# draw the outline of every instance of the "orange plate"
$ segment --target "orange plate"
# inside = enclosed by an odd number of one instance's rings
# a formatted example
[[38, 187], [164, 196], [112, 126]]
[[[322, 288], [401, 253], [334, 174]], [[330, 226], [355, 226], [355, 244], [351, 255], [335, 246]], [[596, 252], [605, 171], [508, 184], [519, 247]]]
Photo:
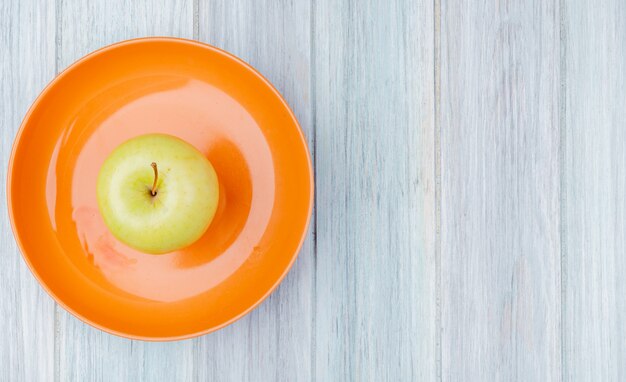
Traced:
[[[108, 332], [130, 338], [146, 340], [177, 340], [208, 333], [234, 322], [262, 302], [281, 281], [293, 263], [305, 236], [313, 204], [313, 177], [306, 141], [292, 112], [273, 86], [250, 66], [226, 52], [198, 42], [169, 38], [145, 38], [118, 43], [96, 51], [78, 61], [51, 82], [31, 107], [22, 124], [13, 149], [9, 167], [8, 202], [13, 229], [25, 259], [35, 276], [60, 305], [87, 323]], [[118, 242], [106, 229], [96, 203], [96, 179], [101, 164], [114, 148], [131, 137], [148, 133], [168, 133], [186, 140], [205, 153], [216, 169], [220, 183], [220, 204], [211, 226], [201, 240], [182, 250], [159, 256], [141, 253]]]

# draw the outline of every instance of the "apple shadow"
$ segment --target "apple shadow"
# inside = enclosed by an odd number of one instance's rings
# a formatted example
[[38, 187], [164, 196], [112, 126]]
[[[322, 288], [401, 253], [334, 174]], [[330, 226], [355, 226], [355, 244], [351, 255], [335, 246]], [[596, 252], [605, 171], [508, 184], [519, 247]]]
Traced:
[[190, 268], [210, 262], [228, 249], [238, 237], [245, 225], [250, 211], [253, 191], [251, 177], [247, 163], [239, 149], [230, 141], [223, 139], [214, 143], [206, 155], [216, 171], [219, 183], [219, 201], [215, 216], [209, 227], [202, 237], [187, 248], [178, 251], [177, 264], [178, 268]]

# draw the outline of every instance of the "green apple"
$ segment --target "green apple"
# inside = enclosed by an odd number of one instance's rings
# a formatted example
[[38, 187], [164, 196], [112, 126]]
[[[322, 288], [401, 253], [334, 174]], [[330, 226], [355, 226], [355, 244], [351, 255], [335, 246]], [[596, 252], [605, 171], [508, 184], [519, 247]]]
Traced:
[[202, 236], [212, 221], [218, 204], [219, 192], [217, 176], [210, 162], [195, 148], [187, 142], [172, 136], [161, 134], [149, 134], [130, 139], [115, 149], [105, 161], [100, 170], [97, 182], [97, 198], [100, 211], [106, 225], [116, 238], [129, 246], [146, 253], [159, 254], [170, 252], [190, 245]]

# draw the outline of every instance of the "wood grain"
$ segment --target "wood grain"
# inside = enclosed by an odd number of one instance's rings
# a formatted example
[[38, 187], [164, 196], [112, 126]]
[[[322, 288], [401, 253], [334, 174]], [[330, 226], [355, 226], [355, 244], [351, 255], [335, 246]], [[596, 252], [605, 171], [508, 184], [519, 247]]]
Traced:
[[[56, 372], [58, 381], [191, 381], [194, 375], [194, 343], [190, 341], [160, 344], [126, 340], [99, 331], [81, 322], [62, 309], [57, 307], [58, 323]], [[193, 5], [191, 0], [147, 0], [143, 1], [107, 0], [89, 1], [63, 0], [58, 3], [58, 67], [63, 69], [82, 56], [103, 46], [122, 40], [137, 37], [156, 35], [166, 35], [193, 38]]]
[[58, 0], [58, 49], [59, 71], [63, 69], [81, 57], [101, 47], [123, 40], [140, 37], [155, 36], [171, 36], [189, 38], [193, 38], [193, 0], [99, 0], [91, 1], [69, 0]]
[[560, 83], [559, 60], [560, 16], [557, 2], [511, 1], [489, 2], [456, 2], [444, 0], [441, 5], [441, 207], [442, 380], [557, 380], [561, 379], [560, 256], [559, 99]]
[[580, 381], [626, 381], [626, 285], [623, 280], [626, 269], [626, 60], [626, 4], [620, 0], [592, 2], [575, 0], [567, 3], [565, 16], [566, 24], [564, 51], [566, 82], [564, 102], [566, 122], [563, 189], [564, 235], [564, 350], [565, 379]]
[[12, 144], [21, 122], [31, 103], [55, 73], [55, 10], [53, 4], [31, 1], [11, 2], [1, 1], [0, 9], [0, 180], [0, 289], [0, 381], [44, 381], [53, 378], [54, 342], [54, 304], [52, 299], [41, 289], [21, 258], [9, 224], [5, 194], [7, 169]]
[[9, 226], [4, 182], [0, 190], [0, 376], [0, 381], [172, 381], [533, 380], [626, 380], [626, 287], [620, 277], [626, 270], [626, 5], [620, 0], [425, 1], [237, 0], [58, 0], [50, 2], [0, 0], [0, 180], [5, 181], [11, 146], [21, 120], [34, 99], [55, 74], [82, 56], [105, 45], [133, 37], [165, 35], [199, 39], [225, 49], [252, 64], [276, 86], [293, 109], [309, 141], [316, 171], [316, 208], [310, 231], [297, 263], [279, 288], [257, 309], [233, 325], [198, 339], [172, 343], [149, 343], [118, 338], [87, 326], [53, 304], [22, 261]]
[[[314, 241], [311, 227], [305, 243], [293, 268], [277, 290], [256, 310], [233, 325], [198, 340], [196, 351], [197, 377], [203, 380], [272, 381], [308, 381], [312, 379], [312, 334], [314, 290]], [[198, 36], [200, 40], [227, 50], [251, 64], [271, 82], [284, 97], [294, 112], [308, 140], [310, 149], [314, 149], [311, 103], [311, 13], [309, 1], [240, 1], [220, 0], [216, 1], [200, 1], [198, 5]]]
[[315, 4], [314, 29], [314, 112], [316, 135], [317, 238], [315, 342], [315, 377], [321, 381], [369, 380], [373, 381], [434, 380], [437, 374], [436, 265], [434, 118], [434, 2], [391, 1], [387, 2], [370, 2], [317, 0]]

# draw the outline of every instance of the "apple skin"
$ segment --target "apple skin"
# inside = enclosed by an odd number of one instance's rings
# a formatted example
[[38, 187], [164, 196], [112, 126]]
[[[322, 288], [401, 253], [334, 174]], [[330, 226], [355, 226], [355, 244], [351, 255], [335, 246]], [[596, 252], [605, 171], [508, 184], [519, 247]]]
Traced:
[[[163, 134], [149, 134], [130, 139], [115, 149], [105, 161], [100, 170], [97, 182], [97, 198], [100, 211], [105, 223], [111, 232], [117, 239], [131, 247], [149, 254], [161, 254], [171, 252], [188, 246], [200, 238], [209, 226], [215, 214], [219, 197], [218, 179], [213, 166], [196, 148], [181, 139]], [[151, 193], [155, 175], [152, 165], [153, 161], [157, 166], [158, 173], [155, 197]]]

